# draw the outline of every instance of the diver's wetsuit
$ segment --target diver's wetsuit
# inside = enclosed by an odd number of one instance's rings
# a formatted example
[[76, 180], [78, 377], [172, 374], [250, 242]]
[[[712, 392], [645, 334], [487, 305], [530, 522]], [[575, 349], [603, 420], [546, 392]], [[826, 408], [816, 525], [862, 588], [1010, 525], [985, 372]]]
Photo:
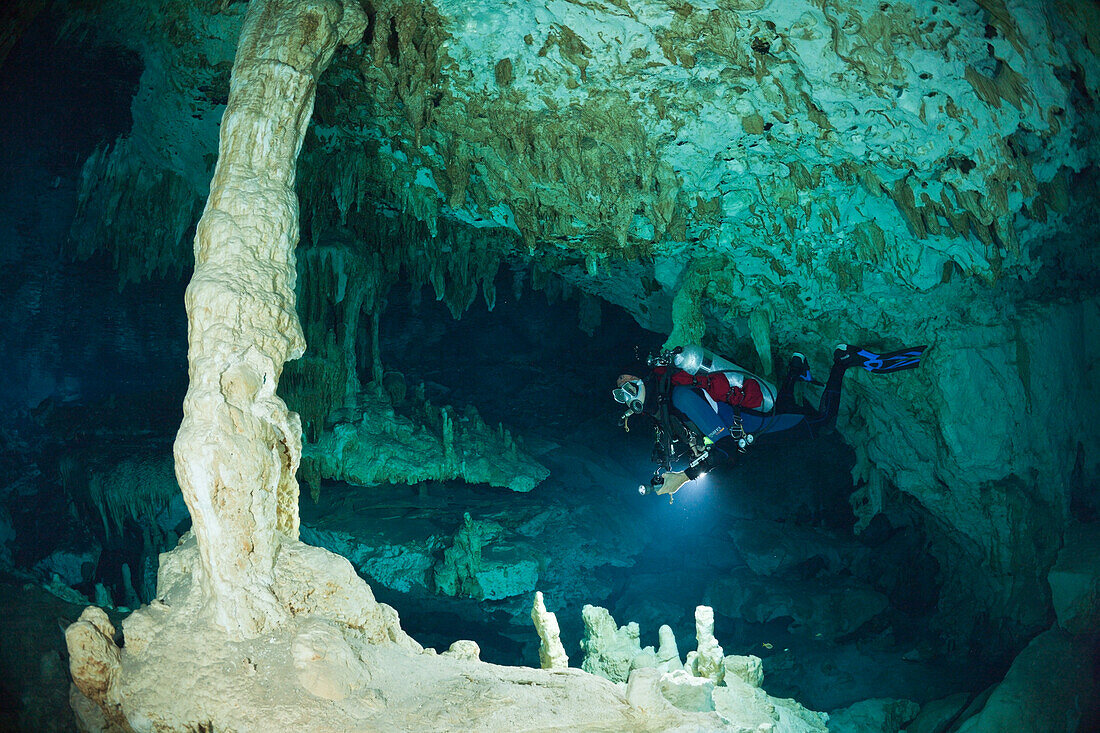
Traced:
[[[844, 371], [849, 366], [836, 360], [832, 368], [817, 410], [794, 399], [794, 387], [799, 378], [799, 371], [789, 368], [787, 376], [776, 398], [774, 411], [767, 416], [748, 410], [742, 410], [740, 414], [742, 431], [756, 436], [784, 431], [795, 430], [804, 437], [815, 437], [835, 426]], [[686, 385], [672, 388], [671, 405], [713, 442], [706, 460], [684, 470], [690, 480], [735, 457], [738, 452], [738, 442], [731, 434], [731, 427], [736, 424], [737, 412], [735, 407], [725, 402], [713, 402], [707, 399], [702, 390]]]

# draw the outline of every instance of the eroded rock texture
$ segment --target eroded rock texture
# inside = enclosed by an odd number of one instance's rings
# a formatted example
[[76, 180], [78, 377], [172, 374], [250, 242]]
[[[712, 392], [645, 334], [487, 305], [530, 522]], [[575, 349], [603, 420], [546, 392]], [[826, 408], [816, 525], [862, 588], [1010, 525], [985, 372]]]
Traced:
[[[242, 30], [211, 193], [196, 234], [196, 267], [188, 291], [190, 384], [175, 448], [177, 473], [195, 530], [161, 558], [157, 600], [127, 618], [123, 648], [104, 611], [92, 606], [66, 632], [74, 684], [71, 701], [82, 729], [93, 730], [500, 730], [504, 728], [594, 730], [734, 730], [743, 714], [777, 721], [773, 708], [749, 691], [735, 714], [713, 715], [714, 706], [680, 710], [649, 686], [628, 700], [616, 685], [577, 670], [513, 670], [479, 663], [476, 643], [459, 642], [435, 659], [402, 631], [394, 610], [378, 602], [345, 558], [298, 541], [297, 468], [301, 453], [301, 420], [274, 394], [284, 361], [302, 354], [303, 340], [294, 307], [294, 251], [297, 235], [294, 165], [311, 112], [314, 84], [338, 43], [356, 39], [365, 26], [358, 5], [324, 0], [302, 3], [260, 0], [251, 4]], [[467, 515], [467, 533], [455, 543], [475, 581], [483, 538]], [[820, 717], [809, 715], [795, 730], [820, 730]]]

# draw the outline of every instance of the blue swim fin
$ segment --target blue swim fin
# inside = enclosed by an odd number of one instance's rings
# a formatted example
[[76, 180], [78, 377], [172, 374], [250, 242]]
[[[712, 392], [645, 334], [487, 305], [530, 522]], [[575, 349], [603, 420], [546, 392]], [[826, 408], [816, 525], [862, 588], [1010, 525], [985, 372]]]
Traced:
[[888, 373], [915, 368], [919, 366], [927, 346], [911, 347], [882, 354], [878, 354], [863, 348], [841, 345], [835, 354], [835, 358], [848, 366], [857, 366], [873, 373]]

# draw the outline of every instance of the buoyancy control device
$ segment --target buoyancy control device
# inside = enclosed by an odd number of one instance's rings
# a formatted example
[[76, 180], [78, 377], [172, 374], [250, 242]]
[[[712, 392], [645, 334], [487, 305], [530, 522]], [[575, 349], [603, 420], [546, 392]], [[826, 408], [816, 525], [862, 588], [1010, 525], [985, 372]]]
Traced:
[[733, 387], [743, 388], [745, 379], [753, 379], [759, 384], [763, 398], [763, 404], [754, 411], [762, 413], [770, 413], [775, 405], [777, 390], [775, 386], [748, 370], [698, 345], [690, 345], [670, 351], [670, 364], [692, 375], [722, 372]]

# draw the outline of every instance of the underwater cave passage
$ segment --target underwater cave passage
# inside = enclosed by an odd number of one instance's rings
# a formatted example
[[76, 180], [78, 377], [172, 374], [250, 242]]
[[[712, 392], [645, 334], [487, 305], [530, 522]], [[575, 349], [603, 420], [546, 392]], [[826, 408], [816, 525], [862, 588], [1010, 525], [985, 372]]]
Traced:
[[[678, 493], [675, 502], [637, 492], [652, 472], [652, 430], [637, 420], [628, 434], [619, 427], [621, 407], [610, 398], [615, 377], [661, 346], [663, 336], [643, 329], [621, 308], [601, 302], [601, 320], [582, 329], [579, 302], [557, 283], [544, 291], [514, 290], [502, 275], [494, 309], [477, 300], [458, 320], [426, 290], [394, 286], [380, 321], [378, 345], [388, 385], [400, 384], [393, 406], [398, 415], [424, 416], [422, 404], [448, 405], [457, 427], [476, 421], [516, 437], [520, 451], [550, 471], [529, 493], [451, 478], [359, 489], [344, 481], [320, 480], [314, 503], [303, 486], [303, 538], [349, 556], [381, 600], [399, 609], [404, 628], [420, 642], [443, 651], [457, 639], [473, 639], [487, 662], [538, 666], [538, 642], [530, 623], [531, 596], [540, 589], [560, 624], [567, 654], [579, 664], [583, 605], [605, 606], [620, 625], [639, 622], [642, 646], [656, 645], [659, 625], [669, 624], [684, 650], [694, 646], [694, 608], [706, 603], [716, 610], [716, 635], [731, 653], [751, 653], [764, 658], [770, 689], [828, 710], [875, 695], [935, 699], [962, 684], [913, 650], [931, 646], [928, 622], [938, 594], [937, 567], [926, 552], [919, 526], [894, 527], [880, 517], [861, 537], [854, 537], [851, 506], [853, 453], [835, 433], [811, 442], [761, 439], [735, 466], [720, 468]], [[503, 450], [490, 440], [483, 451]]]
[[[302, 539], [347, 556], [381, 601], [397, 607], [404, 627], [417, 641], [442, 651], [459, 638], [477, 641], [484, 661], [538, 666], [538, 640], [529, 619], [533, 591], [541, 590], [559, 622], [567, 654], [579, 666], [583, 605], [605, 606], [620, 625], [638, 622], [643, 646], [657, 644], [657, 628], [668, 623], [683, 651], [694, 647], [694, 608], [702, 603], [715, 607], [716, 635], [728, 652], [763, 657], [770, 693], [795, 697], [817, 709], [831, 709], [873, 696], [932, 700], [968, 685], [943, 673], [930, 624], [938, 591], [937, 568], [926, 554], [919, 524], [894, 528], [880, 518], [857, 539], [850, 507], [852, 452], [835, 433], [808, 443], [761, 439], [736, 465], [720, 468], [679, 491], [674, 502], [637, 492], [652, 472], [652, 430], [636, 421], [628, 434], [618, 426], [622, 407], [610, 397], [615, 377], [661, 346], [664, 336], [645, 330], [621, 308], [602, 302], [599, 323], [582, 320], [579, 300], [558, 282], [541, 290], [512, 288], [512, 279], [501, 274], [494, 309], [477, 300], [458, 320], [429, 291], [394, 285], [379, 320], [377, 343], [384, 389], [372, 390], [372, 358], [356, 357], [364, 397], [330, 410], [306, 445], [300, 472]], [[172, 473], [170, 446], [182, 397], [181, 363], [145, 366], [179, 388], [137, 393], [120, 381], [111, 395], [86, 395], [36, 411], [39, 429], [53, 436], [36, 444], [43, 482], [58, 487], [48, 515], [69, 517], [31, 547], [20, 530], [19, 562], [59, 572], [60, 582], [109, 608], [124, 609], [155, 597], [156, 554], [172, 547], [190, 523]], [[183, 339], [168, 309], [165, 324], [148, 332], [180, 360]], [[88, 330], [86, 351], [104, 353], [102, 332]], [[363, 318], [355, 341], [371, 344], [370, 318]], [[305, 398], [288, 377], [288, 404]], [[509, 488], [515, 471], [534, 477]], [[335, 454], [359, 456], [358, 461], [332, 462]], [[146, 306], [157, 302], [154, 292], [141, 291]], [[159, 353], [153, 343], [133, 353]], [[95, 414], [117, 417], [97, 424]]]

